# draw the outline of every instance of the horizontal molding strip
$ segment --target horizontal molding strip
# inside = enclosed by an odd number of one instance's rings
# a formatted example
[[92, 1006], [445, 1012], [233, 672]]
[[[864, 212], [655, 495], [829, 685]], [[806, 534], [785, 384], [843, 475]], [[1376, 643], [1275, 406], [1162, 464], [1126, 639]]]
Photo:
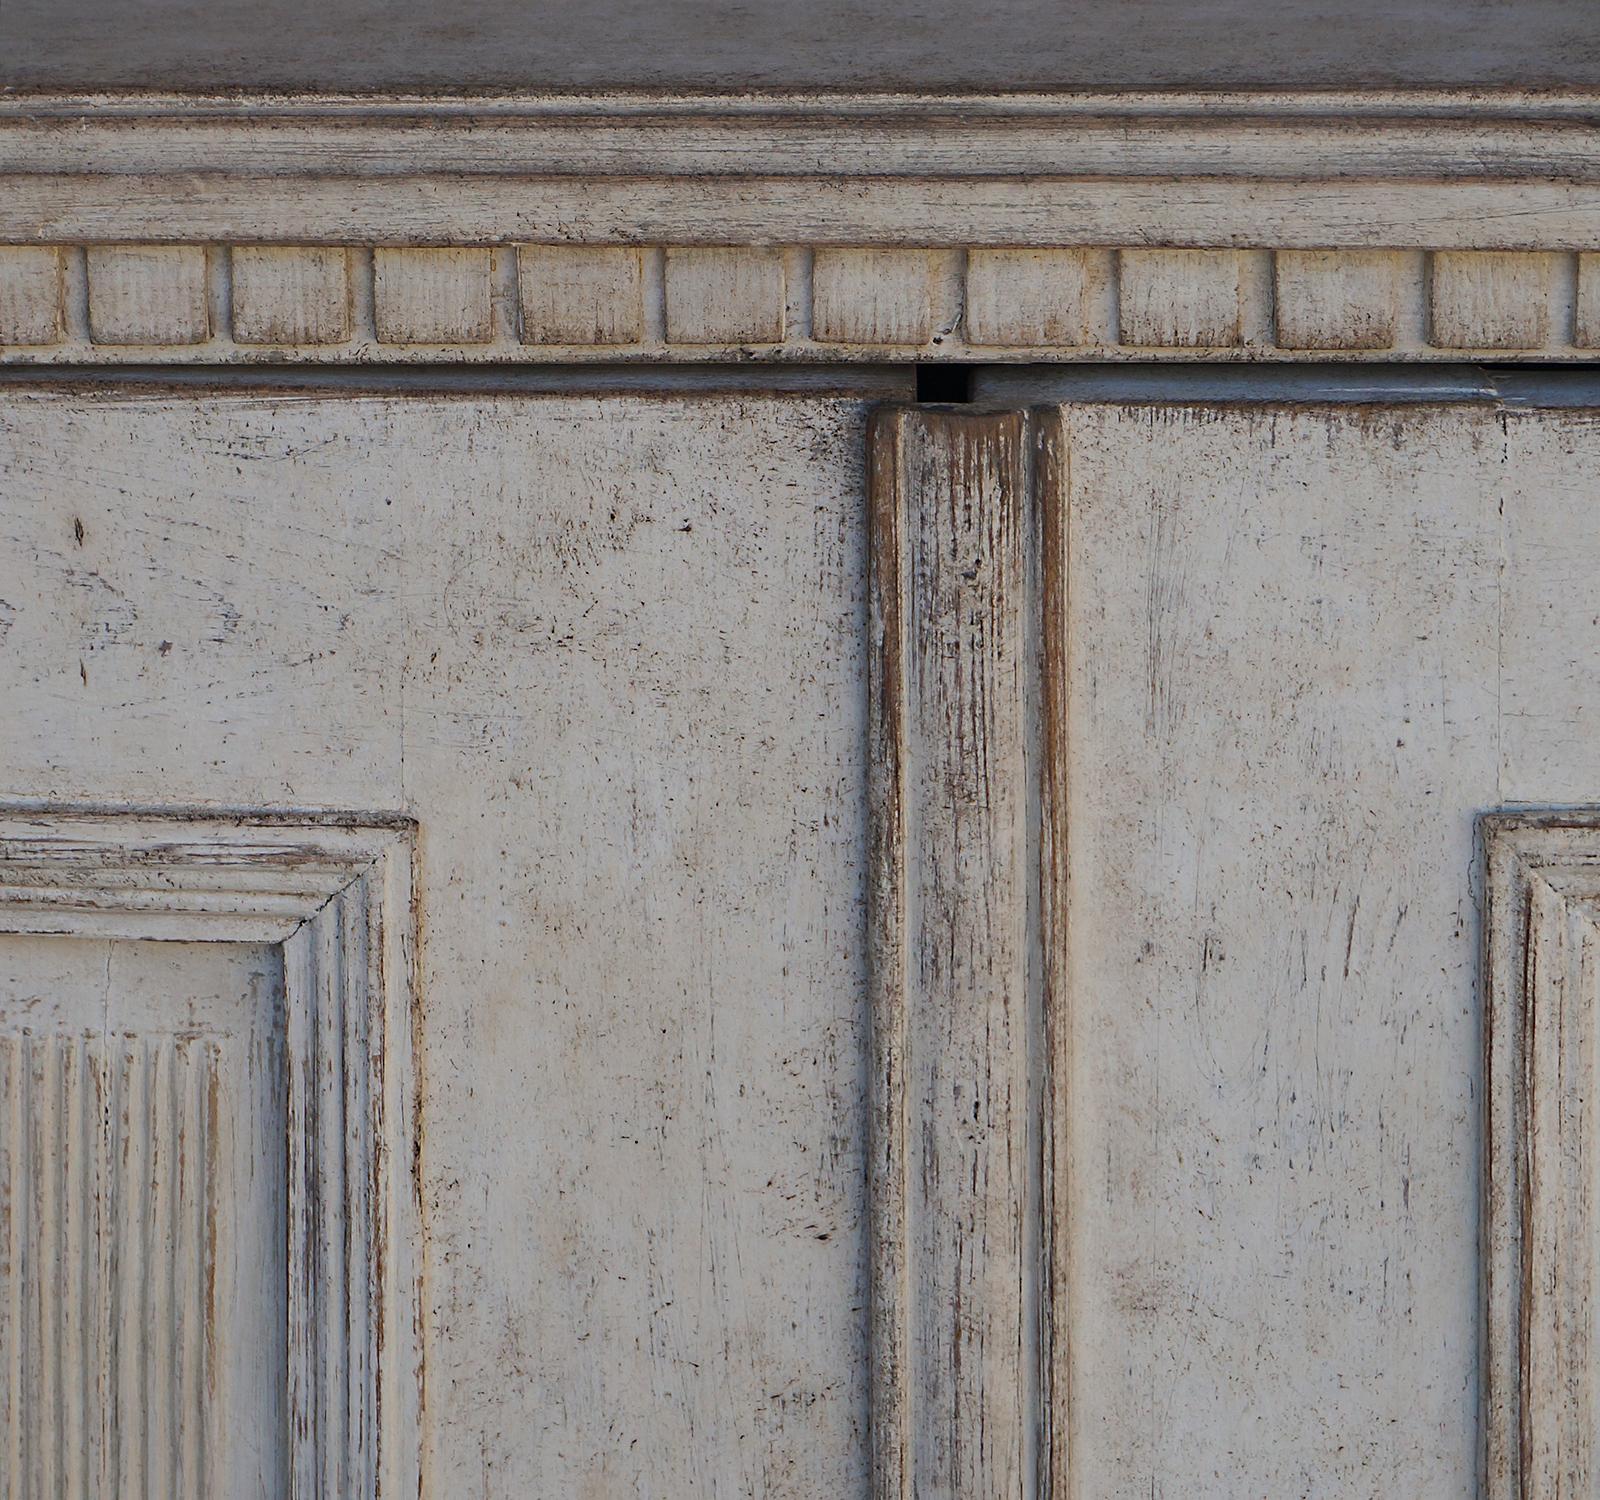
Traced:
[[1590, 96], [1412, 94], [1358, 95], [899, 96], [895, 95], [583, 96], [462, 99], [327, 97], [0, 96], [0, 162], [7, 173], [158, 175], [489, 176], [992, 178], [1010, 176], [1141, 178], [1235, 177], [1294, 180], [1515, 179], [1600, 182], [1600, 123]]
[[239, 363], [1013, 360], [1589, 360], [1600, 343], [1600, 95], [1412, 93], [1016, 96], [757, 94], [432, 97], [64, 95], [0, 95], [0, 360], [9, 363]]
[[790, 361], [915, 360], [1044, 361], [1592, 359], [1600, 343], [1600, 253], [1379, 250], [1196, 250], [1181, 248], [838, 246], [332, 246], [0, 245], [0, 362], [11, 364]]

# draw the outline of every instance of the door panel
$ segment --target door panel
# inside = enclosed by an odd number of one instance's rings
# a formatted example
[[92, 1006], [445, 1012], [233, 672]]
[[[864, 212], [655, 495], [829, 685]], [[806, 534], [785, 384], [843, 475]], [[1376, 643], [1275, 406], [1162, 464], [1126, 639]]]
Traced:
[[9, 933], [0, 936], [0, 1376], [0, 1429], [6, 1437], [0, 1494], [85, 1500], [104, 1495], [198, 1500], [220, 1493], [246, 1500], [277, 1500], [285, 1485], [285, 1201], [281, 966], [270, 949], [238, 944], [102, 941]]
[[[269, 888], [289, 995], [343, 994], [345, 954], [381, 954], [411, 885], [371, 896], [371, 850], [408, 863], [415, 824], [425, 1495], [978, 1497], [1463, 1496], [1477, 1491], [1487, 1425], [1493, 1497], [1585, 1482], [1589, 1387], [1571, 1372], [1597, 1276], [1584, 1186], [1592, 1016], [1594, 820], [1485, 819], [1486, 813], [1600, 800], [1600, 613], [1585, 604], [1600, 558], [1588, 492], [1600, 435], [1589, 413], [1448, 406], [1077, 404], [993, 415], [903, 411], [877, 423], [851, 398], [11, 393], [0, 400], [0, 627], [7, 635], [0, 787], [8, 797], [113, 804], [195, 804], [211, 812], [185, 866], [250, 886], [313, 833], [225, 811], [277, 807], [362, 815], [305, 820], [339, 865]], [[95, 995], [104, 1036], [149, 1035], [180, 985], [127, 983], [121, 1033], [103, 1009], [102, 944], [9, 935], [0, 954], [79, 971], [78, 986], [21, 977], [0, 998], [14, 1081], [22, 1031], [52, 1025], [92, 1070]], [[302, 1088], [251, 1107], [293, 1149], [337, 1054], [310, 1048]], [[1501, 834], [1492, 985], [1481, 961], [1484, 827]], [[10, 1128], [11, 1174], [53, 1172], [68, 1158]], [[170, 838], [152, 822], [116, 876], [161, 908], [135, 874]], [[343, 942], [320, 891], [367, 913]], [[78, 998], [80, 1012], [22, 1005], [18, 987]], [[170, 965], [187, 944], [114, 942]], [[1482, 1125], [1491, 1080], [1499, 1123], [1489, 1159]], [[1523, 1317], [1518, 1276], [1549, 1277]]]
[[[1600, 426], [1590, 413], [1457, 407], [1151, 404], [1076, 403], [1021, 412], [891, 411], [873, 427], [873, 988], [874, 1469], [880, 1496], [1449, 1496], [1579, 1495], [1594, 1471], [1587, 1311], [1599, 1289], [1592, 1223], [1596, 814], [1528, 811], [1600, 793], [1600, 614], [1582, 605], [1600, 561], [1587, 492]], [[1494, 895], [1490, 971], [1483, 965], [1486, 833]], [[1483, 1149], [1491, 1082], [1495, 1149]]]
[[8, 393], [0, 404], [0, 620], [7, 631], [0, 786], [11, 797], [410, 812], [417, 819], [428, 1494], [799, 1496], [859, 1493], [864, 1485], [866, 1401], [861, 1129], [864, 1064], [864, 404], [835, 398], [184, 396]]
[[1600, 800], [1600, 622], [1581, 600], [1600, 567], [1600, 537], [1587, 519], [1600, 431], [1593, 416], [1470, 408], [1218, 409], [1102, 406], [1070, 408], [1067, 745], [1072, 1076], [1073, 1493], [1085, 1496], [1466, 1496], [1477, 1488], [1482, 1304], [1479, 1259], [1483, 1094], [1477, 820], [1503, 804]]

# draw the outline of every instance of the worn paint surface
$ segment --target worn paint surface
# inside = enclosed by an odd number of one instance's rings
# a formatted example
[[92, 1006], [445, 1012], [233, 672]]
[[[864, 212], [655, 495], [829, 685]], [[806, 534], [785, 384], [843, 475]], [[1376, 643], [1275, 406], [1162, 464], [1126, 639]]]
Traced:
[[1488, 1121], [1485, 1285], [1487, 1290], [1486, 1429], [1487, 1493], [1527, 1500], [1575, 1500], [1593, 1492], [1596, 1397], [1593, 1314], [1597, 1275], [1594, 1242], [1595, 1061], [1596, 897], [1600, 890], [1600, 819], [1594, 812], [1563, 812], [1495, 815], [1484, 822], [1486, 879], [1485, 956]]
[[94, 397], [10, 395], [0, 411], [0, 612], [9, 725], [0, 740], [0, 784], [13, 793], [77, 799], [408, 809], [420, 822], [422, 1156], [426, 1270], [428, 1494], [799, 1496], [860, 1493], [865, 1484], [866, 1379], [863, 1220], [864, 481], [862, 404], [835, 399]]
[[418, 1493], [420, 1375], [413, 1009], [412, 827], [402, 818], [45, 808], [35, 802], [0, 807], [0, 1048], [8, 1060], [0, 1196], [5, 1212], [1, 1348], [13, 1356], [3, 1443], [8, 1494], [228, 1494], [368, 1499]]
[[[1600, 563], [1584, 520], [1600, 425], [1591, 414], [1456, 408], [1078, 406], [1043, 415], [888, 417], [875, 442], [873, 617], [866, 617], [865, 411], [846, 399], [12, 394], [0, 406], [0, 615], [11, 732], [0, 738], [0, 784], [40, 797], [409, 810], [419, 820], [427, 1494], [805, 1496], [914, 1493], [1102, 1497], [1470, 1495], [1478, 1484], [1482, 1354], [1509, 1348], [1519, 1402], [1488, 1406], [1499, 1447], [1557, 1496], [1585, 1484], [1587, 1256], [1569, 1243], [1579, 1131], [1536, 1127], [1585, 1088], [1543, 1022], [1499, 1070], [1543, 1079], [1520, 1117], [1539, 1193], [1516, 1253], [1550, 1277], [1532, 1342], [1489, 1341], [1478, 1238], [1485, 1159], [1503, 1201], [1514, 1169], [1484, 1155], [1477, 826], [1486, 809], [1596, 799], [1600, 624], [1570, 604]], [[866, 1029], [868, 644], [878, 827], [872, 849], [875, 1029]], [[867, 1227], [899, 1299], [866, 1298]], [[869, 1441], [869, 1329], [878, 1355], [876, 1455]], [[1578, 968], [1512, 1010], [1587, 982]], [[1545, 912], [1546, 948], [1580, 912]]]
[[284, 1493], [287, 1450], [281, 1405], [285, 1378], [282, 972], [273, 949], [234, 944], [137, 942], [12, 935], [0, 938], [0, 1496], [198, 1500], [221, 1492], [245, 1500], [275, 1500]]
[[1406, 1495], [1422, 1499], [1475, 1493], [1479, 1454], [1481, 1049], [1476, 819], [1502, 804], [1594, 799], [1599, 792], [1600, 624], [1566, 604], [1600, 561], [1585, 517], [1600, 428], [1592, 415], [1421, 408], [1300, 410], [1109, 407], [1069, 409], [1068, 735], [1072, 1190], [1070, 1194], [1073, 1496]]
[[1059, 651], [1041, 643], [1061, 633], [1060, 425], [1054, 414], [888, 408], [871, 427], [871, 853], [869, 887], [873, 1071], [870, 1211], [872, 1247], [873, 1493], [885, 1500], [1045, 1495], [1064, 1460], [1066, 1331], [1057, 1308], [1057, 1134], [1061, 1028], [1061, 841]]

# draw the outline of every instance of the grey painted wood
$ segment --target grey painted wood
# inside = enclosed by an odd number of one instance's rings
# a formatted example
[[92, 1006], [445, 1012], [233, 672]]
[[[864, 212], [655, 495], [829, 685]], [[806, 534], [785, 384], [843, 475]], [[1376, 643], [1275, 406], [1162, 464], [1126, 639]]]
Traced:
[[1001, 0], [981, 6], [958, 0], [881, 4], [868, 0], [763, 1], [712, 8], [692, 0], [603, 0], [582, 6], [554, 0], [481, 0], [466, 9], [420, 0], [333, 0], [9, 0], [0, 12], [0, 83], [30, 86], [272, 87], [826, 87], [1014, 89], [1287, 86], [1582, 86], [1600, 84], [1600, 31], [1585, 0], [1350, 0], [1333, 7], [1306, 0], [1150, 0], [1136, 5], [1097, 0]]

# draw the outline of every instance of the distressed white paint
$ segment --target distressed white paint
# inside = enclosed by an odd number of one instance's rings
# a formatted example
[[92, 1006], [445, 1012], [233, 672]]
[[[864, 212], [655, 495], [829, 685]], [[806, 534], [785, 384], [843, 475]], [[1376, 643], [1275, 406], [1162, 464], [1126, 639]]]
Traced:
[[773, 250], [737, 247], [669, 248], [664, 257], [665, 334], [669, 342], [695, 344], [782, 343], [785, 330], [785, 287], [782, 257]]
[[641, 342], [644, 335], [642, 255], [636, 247], [524, 245], [517, 252], [523, 341], [534, 344], [625, 345]]
[[372, 292], [376, 336], [382, 343], [403, 345], [484, 344], [492, 336], [491, 255], [487, 250], [465, 247], [426, 247], [418, 248], [380, 248], [374, 251]]
[[10, 394], [0, 405], [0, 591], [9, 733], [0, 735], [0, 786], [60, 798], [408, 810], [419, 822], [421, 1166], [426, 1243], [426, 1495], [860, 1496], [866, 1487], [864, 1167], [864, 404], [849, 398], [259, 396]]
[[[15, 731], [0, 740], [0, 783], [45, 797], [407, 810], [421, 822], [419, 1041], [427, 1376], [425, 1443], [425, 1494], [863, 1495], [935, 1495], [1119, 1497], [1472, 1493], [1478, 1440], [1479, 1048], [1472, 829], [1488, 807], [1596, 797], [1599, 624], [1569, 603], [1600, 562], [1583, 526], [1598, 440], [1592, 416], [1488, 410], [1079, 407], [1051, 417], [906, 418], [875, 488], [877, 616], [864, 617], [864, 409], [848, 398], [12, 393], [0, 403], [0, 621]], [[362, 1161], [412, 1156], [359, 1138], [361, 999], [375, 905], [352, 886], [137, 878], [161, 861], [49, 880], [31, 854], [12, 858], [0, 911], [19, 931], [173, 938], [225, 919], [232, 938], [283, 944], [290, 1077], [285, 1407], [303, 1414], [286, 1454], [300, 1494], [371, 1489], [362, 1425], [376, 1339], [349, 1295], [363, 1280]], [[1211, 257], [1142, 263], [1180, 290], [1139, 312], [1162, 337], [1233, 335]], [[876, 1037], [864, 1031], [867, 646], [876, 649], [874, 754], [903, 749], [872, 855]], [[487, 251], [490, 323], [516, 290]], [[878, 1408], [868, 1411], [868, 1330], [876, 1341]], [[867, 1222], [878, 1286], [866, 1308]]]
[[108, 245], [88, 247], [85, 258], [89, 336], [96, 345], [179, 345], [204, 343], [211, 331], [207, 286], [207, 253], [202, 246]]
[[1399, 290], [1407, 271], [1407, 257], [1380, 251], [1283, 251], [1274, 256], [1274, 342], [1282, 347], [1303, 350], [1388, 350], [1396, 343]]
[[[118, 815], [23, 806], [0, 812], [0, 947], [16, 966], [0, 998], [0, 1040], [11, 1032], [8, 1095], [16, 1149], [9, 1159], [9, 1321], [21, 1331], [1, 1445], [19, 1494], [238, 1495], [357, 1500], [417, 1492], [421, 1395], [412, 1023], [411, 834], [402, 821]], [[264, 942], [247, 953], [255, 978], [216, 991], [217, 962], [203, 945]], [[99, 1217], [92, 1238], [73, 1249], [71, 1227], [91, 1199]], [[100, 1128], [74, 1143], [72, 1120], [88, 1120], [90, 1091]], [[74, 1187], [98, 1152], [101, 1185]], [[63, 1393], [94, 1384], [99, 1406], [74, 1400]], [[45, 1406], [29, 1409], [21, 1393], [43, 1386]], [[95, 1420], [101, 1437], [92, 1452], [79, 1429]], [[80, 1473], [62, 1457], [75, 1447], [87, 1453]], [[144, 968], [119, 957], [130, 941]], [[239, 992], [255, 997], [239, 1022]], [[90, 935], [125, 941], [85, 946]]]
[[1577, 258], [1577, 282], [1573, 340], [1576, 346], [1592, 349], [1600, 345], [1600, 252], [1580, 254]]
[[933, 283], [936, 259], [931, 251], [884, 248], [829, 248], [817, 251], [813, 272], [813, 326], [818, 342], [832, 344], [921, 346], [929, 341], [934, 333]]
[[1494, 817], [1486, 821], [1486, 1043], [1488, 1096], [1486, 1285], [1488, 1293], [1486, 1429], [1488, 1495], [1523, 1500], [1577, 1500], [1594, 1492], [1596, 1410], [1593, 1310], [1597, 1274], [1592, 1166], [1595, 1148], [1596, 966], [1600, 953], [1596, 898], [1600, 893], [1600, 824], [1593, 813]]
[[871, 1142], [873, 1493], [882, 1500], [961, 1496], [1026, 1497], [1046, 1493], [1065, 1470], [1067, 1331], [1057, 1271], [1067, 1242], [1057, 1231], [1061, 1136], [1063, 926], [1057, 917], [1062, 892], [1061, 655], [1040, 641], [1061, 635], [1064, 553], [1059, 511], [1061, 444], [1053, 414], [888, 410], [872, 427], [871, 747], [872, 825], [869, 891], [873, 1076]]
[[1227, 348], [1243, 342], [1242, 312], [1244, 257], [1234, 252], [1185, 249], [1122, 250], [1117, 257], [1120, 342], [1133, 346]]
[[1594, 416], [1464, 408], [1226, 409], [1103, 406], [1068, 410], [1067, 709], [1070, 1122], [1071, 1494], [1084, 1497], [1403, 1494], [1425, 1500], [1475, 1493], [1479, 1466], [1481, 1046], [1475, 831], [1480, 814], [1513, 801], [1595, 800], [1600, 780], [1594, 733], [1600, 634], [1591, 613], [1556, 608], [1600, 561], [1581, 516], [1600, 435]]
[[0, 1495], [16, 1500], [42, 1495], [78, 1500], [113, 1494], [136, 1500], [202, 1500], [219, 1492], [252, 1500], [274, 1500], [285, 1493], [284, 1200], [280, 965], [271, 949], [230, 944], [157, 943], [8, 935], [0, 939]]
[[230, 253], [232, 330], [235, 341], [248, 345], [317, 345], [342, 343], [351, 336], [350, 252], [342, 247], [240, 246]]
[[[1259, 252], [1062, 245], [843, 248], [815, 243], [746, 246], [524, 245], [513, 251], [472, 246], [237, 246], [211, 265], [198, 247], [133, 248], [138, 294], [128, 285], [112, 308], [102, 249], [80, 257], [73, 246], [0, 246], [0, 333], [4, 363], [222, 363], [811, 361], [842, 362], [951, 358], [989, 361], [1448, 360], [1487, 350], [1557, 362], [1584, 358], [1594, 334], [1592, 255], [1355, 249]], [[86, 329], [66, 316], [87, 299], [92, 317]]]
[[[1592, 94], [1365, 91], [1196, 94], [518, 94], [470, 97], [31, 95], [0, 105], [0, 250], [63, 250], [63, 297], [30, 281], [24, 332], [0, 348], [7, 363], [486, 361], [540, 363], [684, 360], [1449, 360], [1491, 349], [1522, 360], [1583, 361], [1594, 339], [1587, 276], [1575, 262], [1600, 241], [1592, 184], [1599, 155]], [[75, 250], [99, 244], [114, 254], [170, 252], [164, 289], [119, 326], [103, 307], [93, 342], [75, 312], [92, 294]], [[304, 260], [267, 267], [263, 248], [350, 250], [352, 294], [346, 335], [336, 290]], [[194, 267], [204, 244], [243, 247], [237, 287], [214, 264], [202, 311]]]
[[0, 344], [44, 345], [58, 342], [63, 332], [62, 283], [62, 251], [56, 247], [0, 246]]
[[977, 248], [969, 252], [965, 282], [964, 332], [967, 340], [975, 346], [1073, 346], [1098, 341], [1110, 274], [1110, 256], [1104, 251], [1067, 249]]
[[1546, 254], [1505, 252], [1437, 252], [1430, 257], [1429, 340], [1440, 347], [1509, 350], [1541, 348], [1547, 343], [1552, 257]]

